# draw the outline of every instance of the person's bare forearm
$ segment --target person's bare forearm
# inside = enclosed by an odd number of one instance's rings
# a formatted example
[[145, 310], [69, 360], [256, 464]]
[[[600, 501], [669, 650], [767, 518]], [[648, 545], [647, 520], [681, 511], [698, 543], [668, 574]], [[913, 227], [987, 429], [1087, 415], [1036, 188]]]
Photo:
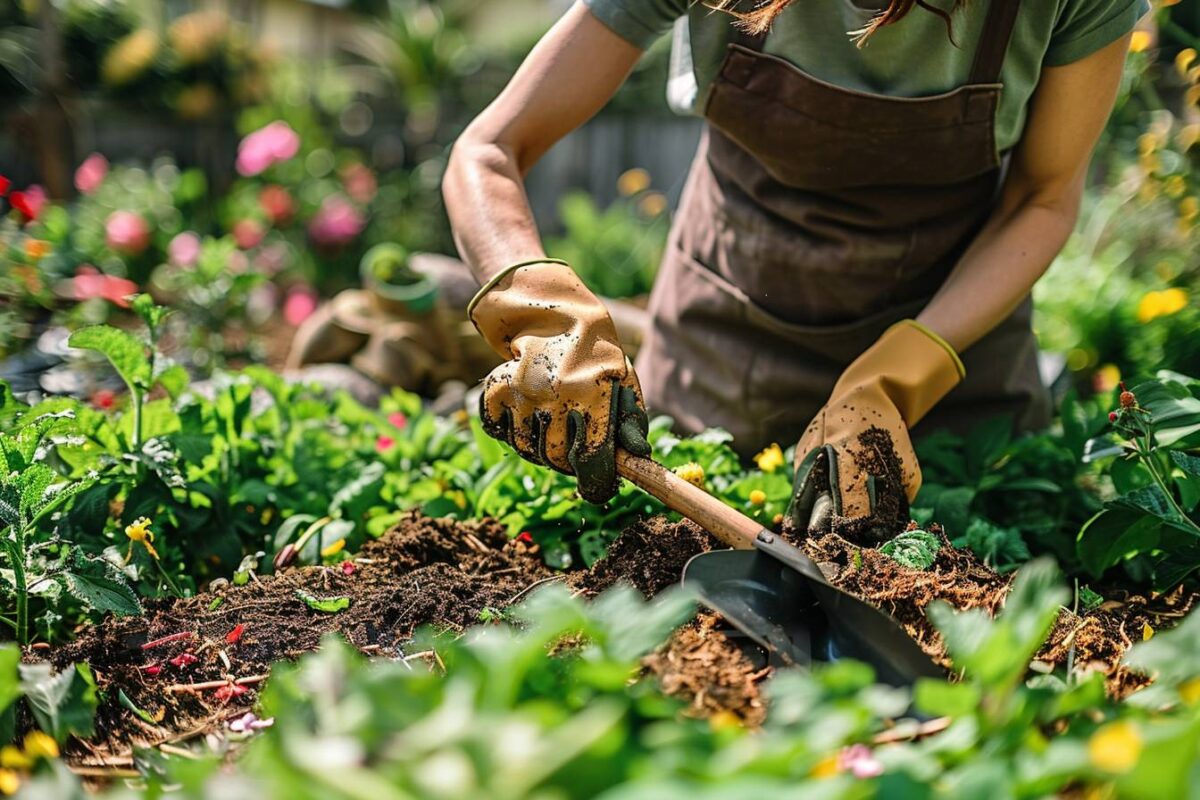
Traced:
[[941, 336], [958, 352], [964, 351], [1004, 320], [1025, 298], [1056, 257], [1067, 240], [1076, 222], [1082, 187], [1081, 183], [1063, 197], [1047, 201], [1033, 199], [1021, 202], [1009, 213], [1000, 212], [987, 224], [917, 320]]
[[522, 181], [527, 172], [555, 142], [594, 115], [620, 87], [642, 52], [609, 30], [578, 2], [537, 45], [500, 96], [468, 127], [453, 149], [442, 188], [458, 251], [482, 282], [513, 264], [545, 256]]

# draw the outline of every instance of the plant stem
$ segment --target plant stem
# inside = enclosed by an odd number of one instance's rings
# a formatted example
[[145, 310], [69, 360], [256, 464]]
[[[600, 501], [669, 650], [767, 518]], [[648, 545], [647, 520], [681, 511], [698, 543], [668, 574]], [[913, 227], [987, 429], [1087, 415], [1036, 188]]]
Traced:
[[176, 598], [180, 598], [184, 597], [183, 593], [180, 590], [161, 563], [160, 559], [154, 558], [154, 562], [159, 570], [160, 574], [167, 584]]
[[15, 525], [12, 529], [13, 537], [4, 539], [4, 546], [8, 553], [14, 575], [14, 580], [16, 595], [16, 609], [15, 636], [19, 644], [23, 646], [28, 643], [28, 591], [27, 578], [24, 566], [24, 539], [23, 532]]

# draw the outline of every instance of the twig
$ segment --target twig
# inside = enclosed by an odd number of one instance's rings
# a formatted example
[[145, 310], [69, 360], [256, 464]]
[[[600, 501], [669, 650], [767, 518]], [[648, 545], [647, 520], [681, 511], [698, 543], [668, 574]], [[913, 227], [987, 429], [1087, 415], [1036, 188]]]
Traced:
[[951, 723], [951, 717], [939, 717], [920, 724], [915, 727], [901, 727], [878, 734], [872, 738], [872, 743], [877, 745], [894, 743], [919, 739], [945, 730]]
[[170, 744], [164, 743], [159, 745], [158, 749], [162, 752], [172, 755], [174, 755], [192, 760], [197, 760], [198, 756], [190, 750]]
[[140, 649], [146, 650], [160, 646], [171, 642], [193, 637], [197, 635], [195, 631], [186, 631], [173, 634], [142, 644]]
[[82, 777], [105, 778], [115, 779], [118, 778], [136, 778], [141, 777], [141, 773], [134, 769], [111, 768], [78, 766], [68, 766], [71, 772]]
[[176, 693], [177, 692], [200, 691], [219, 688], [230, 684], [245, 685], [262, 682], [270, 676], [265, 674], [230, 680], [222, 680], [212, 681], [190, 684], [174, 684], [166, 687], [165, 691]]

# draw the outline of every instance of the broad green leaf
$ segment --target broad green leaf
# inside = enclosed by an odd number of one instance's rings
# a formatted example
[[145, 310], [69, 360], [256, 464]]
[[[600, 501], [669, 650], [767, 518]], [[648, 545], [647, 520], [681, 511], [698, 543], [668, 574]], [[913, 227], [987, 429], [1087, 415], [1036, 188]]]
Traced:
[[1200, 476], [1200, 456], [1185, 452], [1176, 450], [1171, 450], [1170, 456], [1175, 465], [1188, 474], [1194, 476]]
[[86, 664], [73, 664], [56, 674], [49, 663], [20, 664], [21, 688], [40, 728], [51, 735], [61, 744], [72, 734], [85, 739], [93, 734], [94, 716], [98, 701], [95, 680]]
[[308, 608], [325, 613], [336, 613], [348, 609], [351, 604], [351, 598], [344, 596], [329, 598], [318, 598], [301, 590], [297, 590], [297, 595], [305, 604]]
[[964, 716], [974, 712], [981, 700], [981, 693], [979, 687], [972, 683], [950, 683], [944, 680], [932, 679], [920, 679], [914, 687], [913, 701], [918, 710], [931, 716], [946, 716], [955, 717]]
[[1131, 555], [1151, 549], [1159, 542], [1162, 522], [1159, 518], [1134, 510], [1118, 508], [1104, 510], [1096, 515], [1082, 527], [1077, 543], [1077, 553], [1084, 567], [1095, 577], [1099, 577], [1108, 569]]
[[966, 438], [964, 444], [967, 468], [971, 477], [978, 478], [992, 464], [998, 459], [1011, 440], [1013, 424], [1012, 416], [1002, 415], [985, 420], [971, 429]]
[[128, 332], [104, 324], [81, 329], [70, 336], [68, 344], [73, 347], [93, 350], [106, 356], [131, 390], [141, 393], [149, 389], [152, 383], [151, 364], [148, 358], [146, 345]]
[[63, 585], [70, 594], [92, 609], [103, 612], [112, 612], [121, 616], [130, 616], [140, 614], [142, 609], [137, 597], [131, 588], [123, 582], [112, 578], [66, 571], [61, 574]]

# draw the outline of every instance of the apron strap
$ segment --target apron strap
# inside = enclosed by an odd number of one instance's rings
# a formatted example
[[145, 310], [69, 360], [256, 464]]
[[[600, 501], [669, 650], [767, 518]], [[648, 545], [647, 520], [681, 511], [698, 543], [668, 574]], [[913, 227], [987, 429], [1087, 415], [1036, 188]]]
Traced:
[[989, 0], [988, 11], [970, 75], [967, 84], [993, 84], [1000, 83], [1000, 76], [1014, 27], [1021, 0]]

